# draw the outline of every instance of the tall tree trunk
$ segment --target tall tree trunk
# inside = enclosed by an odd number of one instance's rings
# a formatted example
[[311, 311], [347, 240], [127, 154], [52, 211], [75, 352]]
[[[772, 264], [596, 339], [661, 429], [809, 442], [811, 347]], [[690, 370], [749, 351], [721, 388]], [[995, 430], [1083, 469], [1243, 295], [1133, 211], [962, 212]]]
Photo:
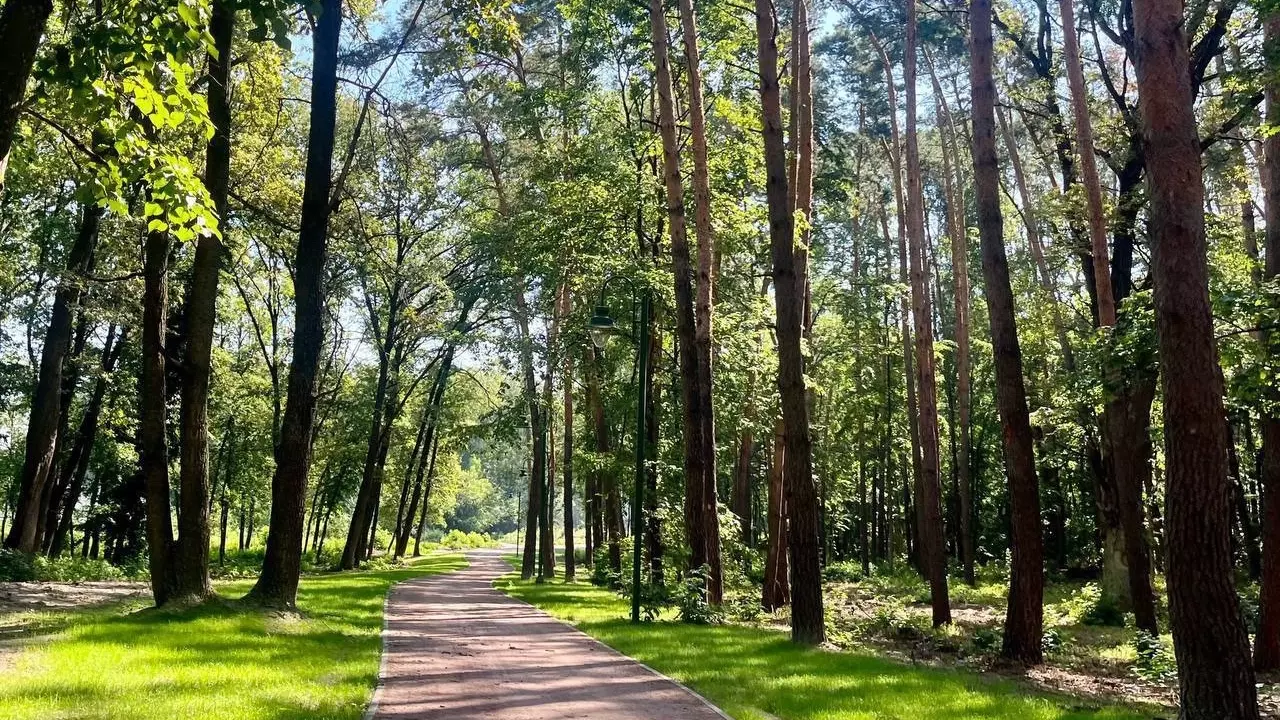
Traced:
[[721, 565], [717, 500], [717, 461], [713, 398], [714, 385], [712, 335], [715, 241], [711, 222], [710, 203], [711, 194], [708, 167], [704, 104], [695, 12], [692, 0], [679, 0], [685, 59], [689, 85], [688, 110], [694, 165], [692, 179], [695, 204], [695, 230], [698, 242], [694, 334], [698, 375], [697, 380], [698, 418], [701, 424], [702, 483], [699, 515], [704, 526], [702, 533], [706, 547], [705, 561], [710, 571], [706, 579], [708, 599], [714, 604], [723, 602], [723, 575]]
[[[879, 54], [885, 76], [891, 131], [891, 146], [888, 153], [893, 170], [894, 190], [893, 194], [897, 223], [897, 235], [899, 270], [899, 283], [910, 286], [906, 232], [906, 204], [903, 193], [904, 184], [901, 152], [902, 146], [901, 135], [898, 123], [896, 92], [891, 63], [883, 44], [873, 35], [871, 39]], [[908, 428], [911, 445], [911, 473], [916, 488], [922, 481], [922, 455], [919, 425], [920, 417], [917, 394], [917, 383], [910, 317], [910, 299], [905, 293], [900, 299], [900, 320], [904, 362], [904, 375], [906, 387]], [[908, 519], [908, 526], [913, 530], [907, 535], [909, 554], [915, 553], [915, 521]], [[881, 223], [886, 242], [889, 242], [887, 214], [881, 211]], [[918, 559], [913, 556], [912, 561], [919, 567]]]
[[784, 463], [792, 602], [792, 640], [807, 644], [820, 644], [825, 638], [819, 541], [820, 515], [817, 491], [813, 475], [809, 412], [804, 384], [804, 358], [801, 346], [804, 323], [803, 290], [797, 270], [794, 221], [789, 200], [778, 73], [778, 54], [773, 9], [769, 0], [756, 0], [757, 34], [770, 239], [776, 304], [779, 361], [778, 380], [785, 440]]
[[[207, 498], [209, 494], [208, 422], [207, 409], [211, 367], [211, 357], [223, 244], [217, 235], [204, 235], [199, 239], [193, 264], [186, 310], [187, 331], [181, 392], [181, 433], [178, 541], [175, 558], [178, 592], [203, 598], [212, 592], [208, 575], [210, 529]], [[229, 230], [227, 219], [231, 148], [230, 76], [231, 48], [234, 31], [235, 10], [223, 0], [213, 3], [210, 31], [214, 44], [208, 63], [208, 109], [214, 132], [207, 145], [205, 179], [223, 234]]]
[[[563, 418], [563, 458], [561, 471], [563, 490], [563, 522], [565, 541], [564, 576], [565, 582], [573, 582], [576, 577], [574, 537], [574, 516], [573, 512], [574, 496], [573, 471], [574, 427], [573, 382], [573, 355], [567, 348], [564, 355], [562, 384]], [[570, 318], [572, 310], [572, 299], [569, 285], [567, 281], [561, 288], [561, 317]]]
[[[1259, 623], [1254, 652], [1254, 664], [1258, 671], [1273, 671], [1280, 668], [1280, 416], [1273, 411], [1264, 413], [1261, 419], [1262, 457], [1259, 471], [1262, 500], [1261, 522], [1262, 530], [1262, 573], [1260, 587]], [[1265, 261], [1264, 274], [1267, 281], [1280, 276], [1280, 135], [1272, 133], [1264, 136], [1264, 167]], [[1269, 124], [1280, 122], [1280, 82], [1273, 80], [1266, 85], [1266, 119]], [[1280, 41], [1280, 13], [1272, 12], [1266, 16], [1264, 23], [1265, 37], [1264, 47], [1272, 51]], [[1270, 348], [1273, 340], [1271, 332], [1264, 332], [1265, 346]], [[1274, 362], [1276, 352], [1272, 351], [1268, 354]]]
[[[709, 523], [705, 516], [708, 467], [705, 452], [702, 388], [697, 347], [697, 334], [692, 277], [694, 272], [686, 232], [685, 204], [680, 165], [680, 146], [677, 133], [664, 8], [661, 0], [650, 0], [650, 19], [659, 115], [658, 123], [663, 151], [663, 173], [675, 287], [677, 343], [682, 387], [685, 487], [685, 524], [690, 545], [689, 570], [710, 566], [713, 556], [711, 544], [719, 541], [708, 536]], [[708, 581], [718, 576], [718, 569], [712, 569]], [[715, 590], [708, 582], [708, 597]]]
[[970, 8], [971, 36], [971, 73], [974, 175], [984, 276], [996, 376], [996, 395], [1003, 432], [1003, 446], [1010, 493], [1012, 558], [1010, 586], [1002, 655], [1029, 664], [1042, 663], [1043, 601], [1043, 559], [1038, 484], [1014, 303], [1003, 237], [995, 131], [995, 88], [992, 69], [991, 0], [972, 0]]
[[1093, 133], [1077, 35], [1073, 0], [1058, 0], [1063, 30], [1063, 50], [1075, 122], [1076, 140], [1080, 163], [1080, 177], [1085, 187], [1090, 232], [1093, 279], [1100, 326], [1111, 327], [1116, 323], [1116, 302], [1113, 296], [1108, 260], [1107, 231], [1100, 181], [1096, 165]]
[[1190, 720], [1256, 719], [1260, 716], [1246, 630], [1232, 576], [1229, 493], [1223, 394], [1208, 290], [1203, 181], [1182, 3], [1177, 0], [1135, 0], [1133, 9], [1139, 106], [1148, 174], [1150, 236], [1156, 240], [1151, 265], [1164, 402], [1167, 478], [1167, 520], [1169, 609], [1180, 685], [1181, 717]]
[[[98, 229], [104, 211], [96, 205], [85, 205], [77, 234], [68, 255], [66, 273], [56, 293], [42, 351], [38, 379], [32, 400], [25, 447], [25, 457], [21, 472], [15, 512], [5, 542], [5, 547], [27, 553], [38, 552], [40, 543], [39, 528], [47, 483], [51, 482], [50, 472], [54, 464], [59, 422], [60, 400], [63, 382], [63, 365], [71, 346], [74, 314], [81, 301], [81, 277], [88, 269], [98, 237]], [[3, 14], [8, 15], [11, 5], [6, 5]]]
[[309, 138], [299, 240], [295, 262], [295, 328], [285, 410], [273, 479], [270, 525], [262, 573], [249, 596], [267, 606], [294, 607], [301, 566], [301, 539], [305, 498], [312, 447], [312, 431], [315, 419], [317, 373], [324, 336], [326, 246], [331, 207], [330, 195], [336, 107], [337, 57], [342, 17], [341, 0], [322, 0], [313, 37], [313, 67]]
[[907, 0], [907, 26], [904, 71], [906, 90], [906, 108], [907, 232], [910, 248], [910, 264], [920, 418], [919, 426], [922, 457], [921, 481], [916, 493], [917, 518], [921, 563], [930, 584], [934, 626], [951, 622], [947, 583], [946, 553], [943, 536], [938, 444], [937, 396], [934, 366], [932, 314], [926, 265], [921, 169], [916, 124], [916, 1]]
[[142, 371], [140, 379], [138, 440], [140, 469], [145, 487], [147, 540], [151, 583], [155, 605], [160, 606], [179, 598], [175, 570], [175, 549], [171, 515], [167, 429], [166, 354], [168, 294], [167, 278], [171, 240], [164, 231], [151, 231], [146, 236], [144, 256], [144, 287], [142, 333]]
[[964, 220], [963, 184], [959, 167], [953, 168], [951, 157], [959, 158], [960, 147], [940, 83], [930, 61], [929, 68], [935, 95], [940, 106], [939, 123], [944, 145], [943, 160], [944, 191], [947, 198], [947, 232], [951, 245], [951, 251], [955, 316], [956, 426], [952, 432], [959, 437], [953, 439], [958, 501], [957, 545], [966, 583], [974, 586], [974, 539], [972, 529], [973, 509], [970, 466], [971, 432], [970, 292], [968, 269], [968, 251]]
[[27, 85], [38, 49], [43, 37], [48, 19], [54, 7], [50, 0], [9, 0], [0, 11], [0, 195], [4, 189], [6, 172], [12, 147], [14, 143]]

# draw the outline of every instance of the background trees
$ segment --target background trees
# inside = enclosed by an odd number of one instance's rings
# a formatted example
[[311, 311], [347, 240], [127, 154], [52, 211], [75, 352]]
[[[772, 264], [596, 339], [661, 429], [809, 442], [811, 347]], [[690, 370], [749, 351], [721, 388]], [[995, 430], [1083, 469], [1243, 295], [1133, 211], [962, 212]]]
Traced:
[[[1030, 663], [1041, 659], [1041, 579], [1097, 578], [1103, 604], [1148, 633], [1173, 628], [1182, 660], [1188, 631], [1174, 606], [1209, 596], [1236, 638], [1234, 576], [1274, 575], [1268, 494], [1274, 441], [1271, 243], [1259, 244], [1256, 205], [1273, 184], [1259, 109], [1267, 67], [1256, 10], [1229, 2], [1185, 11], [1186, 56], [1146, 59], [1129, 6], [1024, 3], [987, 5], [681, 2], [368, 6], [185, 2], [54, 6], [24, 78], [0, 77], [0, 100], [18, 113], [0, 207], [0, 414], [4, 537], [12, 550], [152, 563], [157, 601], [208, 594], [206, 571], [263, 551], [259, 600], [289, 607], [300, 569], [414, 553], [446, 523], [501, 535], [520, 530], [525, 574], [556, 573], [558, 535], [580, 533], [597, 580], [619, 582], [630, 518], [633, 397], [640, 361], [652, 371], [643, 555], [651, 585], [694, 582], [711, 605], [749, 593], [771, 609], [790, 603], [794, 637], [810, 643], [824, 638], [824, 574], [876, 575], [909, 565], [930, 580], [935, 623], [948, 623], [953, 568], [975, 584], [985, 572], [1011, 573], [1006, 654]], [[1143, 103], [1185, 74], [1179, 133], [1203, 173], [1171, 183], [1204, 191], [1174, 204], [1210, 210], [1203, 235], [1176, 255], [1206, 260], [1195, 372], [1178, 373], [1169, 356], [1188, 322], [1161, 299], [1163, 146], [1152, 142]], [[1201, 417], [1222, 461], [1198, 531], [1179, 504], [1201, 496], [1181, 464], [1190, 426], [1176, 407], [1188, 383], [1214, 384], [1219, 368], [1225, 409]], [[652, 338], [646, 359], [623, 338], [594, 351], [584, 330], [609, 275], [654, 294], [655, 321], [640, 328], [621, 283], [605, 296], [622, 335]], [[1185, 580], [1181, 536], [1212, 533], [1212, 561], [1189, 560], [1211, 580]], [[1258, 664], [1269, 667], [1276, 614], [1267, 590]], [[44, 8], [9, 0], [0, 36], [21, 19]]]

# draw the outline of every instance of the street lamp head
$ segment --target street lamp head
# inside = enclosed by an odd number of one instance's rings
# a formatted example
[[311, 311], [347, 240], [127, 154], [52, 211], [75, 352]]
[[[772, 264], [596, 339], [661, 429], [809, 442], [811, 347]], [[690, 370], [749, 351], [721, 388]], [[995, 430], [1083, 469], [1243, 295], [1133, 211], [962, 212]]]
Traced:
[[589, 331], [592, 342], [597, 350], [603, 350], [609, 339], [616, 331], [615, 321], [606, 305], [596, 305], [589, 323]]

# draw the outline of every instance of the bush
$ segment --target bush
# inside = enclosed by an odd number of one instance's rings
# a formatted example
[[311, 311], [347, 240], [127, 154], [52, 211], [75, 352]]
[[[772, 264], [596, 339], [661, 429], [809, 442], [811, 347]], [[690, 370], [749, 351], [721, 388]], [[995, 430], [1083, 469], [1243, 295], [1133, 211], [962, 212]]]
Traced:
[[1044, 653], [1049, 654], [1059, 652], [1064, 648], [1064, 639], [1060, 631], [1056, 628], [1050, 628], [1045, 630], [1042, 636], [1041, 646]]
[[1093, 626], [1105, 626], [1122, 627], [1125, 623], [1124, 613], [1114, 603], [1104, 599], [1100, 587], [1094, 583], [1087, 583], [1076, 592], [1064, 604], [1065, 611], [1070, 622]]
[[1171, 648], [1159, 637], [1141, 630], [1136, 633], [1133, 643], [1137, 656], [1137, 661], [1135, 667], [1135, 674], [1142, 679], [1152, 682], [1168, 682], [1176, 679], [1177, 669], [1175, 656]]
[[704, 566], [686, 576], [675, 590], [673, 601], [678, 610], [680, 620], [685, 623], [704, 625], [721, 623], [724, 618], [723, 609], [709, 604], [706, 594], [706, 576], [709, 572], [709, 567]]
[[52, 558], [7, 550], [0, 550], [0, 581], [36, 581], [59, 582], [114, 581], [146, 579], [145, 564], [117, 567], [103, 560], [82, 558], [77, 555]]
[[826, 583], [851, 583], [860, 581], [864, 578], [860, 561], [841, 561], [828, 564], [823, 571], [823, 578]]
[[977, 630], [972, 639], [972, 644], [975, 650], [982, 653], [990, 653], [998, 651], [1002, 644], [1002, 634], [999, 629], [992, 627], [984, 627]]
[[455, 529], [445, 534], [440, 541], [440, 545], [451, 550], [457, 550], [496, 547], [497, 543], [486, 534], [460, 531]]

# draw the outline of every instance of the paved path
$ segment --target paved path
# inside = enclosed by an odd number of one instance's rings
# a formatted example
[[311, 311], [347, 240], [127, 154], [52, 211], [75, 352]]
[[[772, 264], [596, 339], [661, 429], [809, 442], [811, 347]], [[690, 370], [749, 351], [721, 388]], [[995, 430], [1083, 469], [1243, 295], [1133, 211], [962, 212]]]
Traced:
[[545, 720], [567, 718], [590, 718], [604, 720], [725, 720], [725, 716], [690, 691], [535, 608], [493, 589], [492, 580], [510, 571], [499, 550], [468, 553], [469, 569], [403, 583], [393, 588], [388, 605], [382, 675], [371, 716], [379, 720]]

